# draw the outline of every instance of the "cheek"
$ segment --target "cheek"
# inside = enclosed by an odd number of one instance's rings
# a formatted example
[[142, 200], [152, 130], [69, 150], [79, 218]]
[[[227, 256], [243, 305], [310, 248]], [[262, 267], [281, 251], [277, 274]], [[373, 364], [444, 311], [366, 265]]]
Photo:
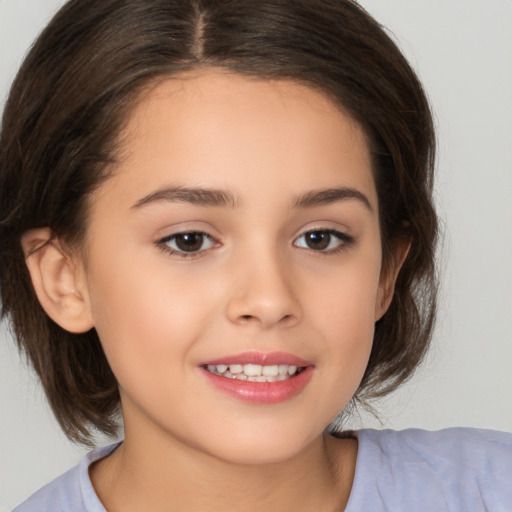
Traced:
[[317, 317], [326, 324], [330, 326], [325, 330], [331, 358], [327, 364], [336, 366], [347, 380], [358, 382], [362, 376], [366, 367], [373, 343], [374, 332], [373, 309], [365, 303], [360, 305], [354, 297], [350, 296], [348, 303], [342, 304], [338, 303], [338, 308], [332, 307], [330, 312], [326, 310], [323, 314], [319, 312]]
[[357, 387], [366, 367], [373, 343], [375, 323], [375, 305], [379, 298], [379, 285], [380, 261], [374, 257], [366, 260], [362, 256], [356, 264], [350, 265], [340, 269], [335, 278], [326, 283], [323, 291], [318, 287], [316, 300], [312, 300], [311, 318], [317, 332], [323, 332], [325, 337], [324, 341], [329, 351], [331, 357], [324, 363], [334, 370], [328, 373], [336, 379], [342, 378], [352, 382], [352, 386]]
[[[197, 293], [198, 282], [179, 279], [177, 275], [171, 275], [160, 268], [159, 263], [138, 265], [137, 262], [121, 256], [110, 263], [106, 262], [91, 268], [90, 295], [91, 309], [97, 331], [108, 359], [117, 378], [121, 379], [126, 368], [133, 370], [136, 366], [141, 371], [146, 371], [160, 361], [165, 361], [169, 364], [179, 356], [183, 359], [198, 337], [205, 323], [200, 321], [201, 313], [206, 322], [208, 318], [208, 306], [212, 301], [207, 293]], [[157, 260], [162, 259], [165, 263], [165, 257], [157, 253]]]
[[369, 330], [373, 331], [375, 311], [375, 307], [378, 302], [380, 294], [380, 264], [379, 251], [370, 247], [367, 251], [356, 253], [322, 277], [322, 283], [309, 282], [308, 287], [315, 290], [315, 296], [311, 302], [316, 309], [315, 314], [321, 320], [324, 325], [331, 325], [333, 329], [339, 332], [345, 332], [352, 331], [354, 337], [358, 338], [359, 329], [363, 338], [367, 337]]

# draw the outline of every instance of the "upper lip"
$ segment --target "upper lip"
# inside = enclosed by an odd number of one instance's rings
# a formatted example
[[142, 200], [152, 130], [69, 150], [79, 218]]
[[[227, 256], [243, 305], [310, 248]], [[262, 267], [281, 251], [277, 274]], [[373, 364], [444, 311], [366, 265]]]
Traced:
[[276, 352], [264, 353], [256, 351], [252, 351], [223, 357], [213, 360], [206, 361], [200, 366], [215, 365], [253, 364], [265, 366], [284, 365], [303, 367], [314, 366], [311, 362], [305, 360], [292, 354], [283, 352]]

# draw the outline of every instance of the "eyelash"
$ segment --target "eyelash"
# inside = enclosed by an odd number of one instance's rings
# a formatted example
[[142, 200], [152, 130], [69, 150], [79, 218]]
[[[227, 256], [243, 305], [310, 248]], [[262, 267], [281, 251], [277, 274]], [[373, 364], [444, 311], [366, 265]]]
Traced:
[[178, 238], [176, 237], [190, 235], [203, 237], [203, 244], [205, 239], [209, 240], [214, 245], [219, 243], [212, 236], [205, 232], [201, 231], [195, 231], [190, 231], [178, 232], [160, 239], [156, 243], [160, 250], [170, 256], [177, 256], [184, 259], [195, 258], [201, 257], [209, 249], [200, 249], [196, 251], [191, 251], [189, 252], [171, 248], [168, 244]]
[[294, 241], [294, 246], [298, 240], [307, 235], [316, 234], [320, 233], [338, 239], [339, 243], [336, 247], [326, 250], [316, 250], [312, 248], [308, 247], [300, 247], [308, 250], [325, 255], [334, 255], [339, 253], [345, 250], [355, 243], [355, 238], [348, 234], [334, 229], [318, 228], [307, 230]]
[[[165, 237], [157, 241], [156, 244], [162, 252], [172, 256], [176, 256], [183, 259], [199, 258], [205, 254], [205, 252], [219, 243], [216, 239], [209, 234], [203, 231], [183, 231]], [[308, 250], [312, 252], [327, 255], [333, 255], [342, 252], [355, 243], [355, 238], [347, 234], [334, 229], [317, 228], [305, 231], [298, 237], [294, 241], [294, 246], [299, 248]], [[338, 239], [339, 243], [336, 247], [328, 250], [316, 250], [310, 247], [301, 247], [296, 245], [297, 241], [306, 236], [316, 233], [317, 234], [327, 235]], [[176, 240], [178, 236], [198, 236], [202, 237], [201, 247], [206, 239], [211, 243], [212, 247], [187, 252], [178, 248], [173, 250], [168, 244]]]

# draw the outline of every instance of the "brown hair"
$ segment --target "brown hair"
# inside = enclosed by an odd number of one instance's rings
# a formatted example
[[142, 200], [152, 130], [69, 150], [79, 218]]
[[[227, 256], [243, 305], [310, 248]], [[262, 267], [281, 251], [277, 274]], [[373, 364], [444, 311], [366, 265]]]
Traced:
[[70, 334], [47, 317], [34, 294], [20, 242], [21, 234], [33, 227], [49, 227], [54, 235], [72, 245], [80, 243], [86, 229], [88, 198], [108, 176], [109, 164], [115, 161], [116, 142], [123, 122], [140, 91], [154, 80], [201, 66], [213, 66], [264, 79], [292, 79], [323, 91], [363, 126], [370, 141], [380, 208], [384, 266], [389, 262], [396, 239], [410, 240], [411, 247], [399, 277], [390, 309], [377, 324], [370, 360], [355, 400], [365, 400], [386, 394], [407, 379], [422, 360], [430, 340], [434, 321], [436, 288], [434, 262], [437, 222], [432, 203], [432, 187], [435, 139], [428, 101], [416, 76], [388, 34], [353, 0], [71, 0], [61, 9], [40, 36], [24, 62], [13, 85], [4, 113], [0, 143], [0, 280], [3, 316], [9, 316], [20, 348], [25, 352], [39, 376], [59, 423], [70, 438], [88, 443], [93, 427], [110, 435], [116, 432], [119, 397], [116, 380], [107, 363], [95, 330], [82, 334]]

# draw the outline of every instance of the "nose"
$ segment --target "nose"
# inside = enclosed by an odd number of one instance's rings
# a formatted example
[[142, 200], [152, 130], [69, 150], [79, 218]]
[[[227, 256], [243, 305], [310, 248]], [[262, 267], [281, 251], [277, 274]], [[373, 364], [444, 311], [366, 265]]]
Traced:
[[243, 263], [233, 269], [230, 297], [227, 306], [227, 316], [230, 321], [239, 325], [252, 324], [267, 329], [277, 326], [290, 327], [300, 322], [302, 315], [302, 308], [294, 289], [292, 273], [275, 253], [262, 255], [260, 251], [258, 257], [243, 258]]

